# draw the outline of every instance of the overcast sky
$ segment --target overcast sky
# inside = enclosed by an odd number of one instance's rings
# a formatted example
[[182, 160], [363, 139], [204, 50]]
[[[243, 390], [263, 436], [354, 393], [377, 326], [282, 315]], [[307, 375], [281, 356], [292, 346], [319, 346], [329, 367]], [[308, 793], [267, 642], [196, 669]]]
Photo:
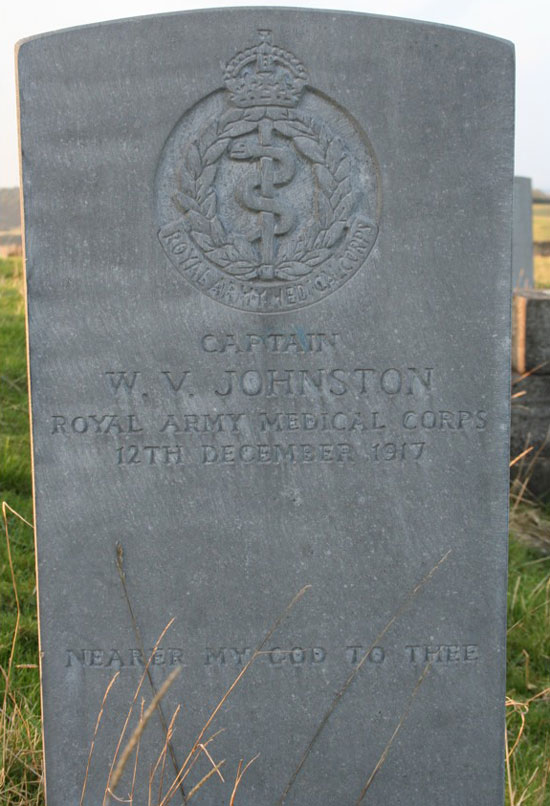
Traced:
[[0, 131], [0, 188], [19, 184], [13, 47], [16, 41], [22, 38], [48, 31], [111, 19], [165, 12], [200, 8], [243, 5], [302, 6], [376, 13], [442, 23], [473, 29], [513, 41], [516, 46], [517, 78], [516, 137], [516, 174], [531, 177], [534, 186], [550, 192], [550, 2], [546, 0], [363, 0], [349, 0], [345, 2], [318, 0], [279, 3], [274, 1], [256, 4], [247, 0], [207, 2], [196, 0], [188, 4], [165, 0], [96, 0], [92, 3], [65, 0], [0, 0], [0, 107], [2, 111]]

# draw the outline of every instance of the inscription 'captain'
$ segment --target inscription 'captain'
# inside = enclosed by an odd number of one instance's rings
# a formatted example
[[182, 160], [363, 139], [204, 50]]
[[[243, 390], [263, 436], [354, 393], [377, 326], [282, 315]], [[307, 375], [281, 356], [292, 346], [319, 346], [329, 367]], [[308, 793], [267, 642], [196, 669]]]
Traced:
[[311, 352], [320, 352], [336, 348], [340, 338], [339, 333], [307, 333], [299, 329], [294, 332], [288, 333], [268, 333], [263, 335], [250, 333], [241, 336], [233, 334], [218, 335], [207, 334], [202, 337], [200, 343], [203, 350], [208, 353], [246, 353], [263, 352], [289, 354], [299, 354]]

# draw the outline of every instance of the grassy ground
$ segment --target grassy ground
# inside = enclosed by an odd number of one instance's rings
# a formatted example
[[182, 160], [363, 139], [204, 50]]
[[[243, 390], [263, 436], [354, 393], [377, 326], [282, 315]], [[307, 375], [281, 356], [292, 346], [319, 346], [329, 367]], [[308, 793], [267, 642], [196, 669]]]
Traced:
[[542, 556], [524, 545], [518, 538], [530, 530], [529, 519], [533, 514], [540, 520], [537, 529], [542, 529], [550, 548], [550, 517], [523, 505], [512, 518], [509, 564], [508, 628], [507, 701], [508, 746], [509, 754], [507, 777], [508, 790], [507, 802], [513, 806], [528, 804], [532, 806], [548, 806], [550, 802], [550, 556]]
[[[40, 708], [35, 578], [33, 533], [29, 525], [7, 512], [11, 550], [11, 565], [5, 539], [0, 544], [0, 600], [2, 604], [2, 617], [0, 621], [0, 699], [3, 709], [0, 715], [0, 744], [2, 765], [0, 772], [0, 801], [7, 806], [24, 806], [40, 802], [41, 793], [40, 776], [41, 767], [40, 746]], [[20, 259], [0, 260], [0, 497], [27, 520], [32, 522], [32, 514], [24, 314], [22, 268]], [[14, 634], [18, 640], [12, 657], [11, 651]], [[13, 578], [17, 586], [17, 597], [14, 591]]]
[[[508, 730], [507, 803], [511, 806], [550, 806], [550, 558], [526, 545], [530, 542], [539, 546], [547, 541], [550, 552], [550, 514], [539, 507], [523, 502], [513, 510], [510, 546], [508, 658]], [[0, 544], [0, 597], [3, 617], [0, 626], [0, 700], [2, 707], [0, 718], [1, 767], [0, 772], [0, 801], [3, 806], [29, 806], [42, 804], [40, 740], [40, 711], [34, 557], [32, 529], [11, 512], [6, 510], [11, 560], [5, 539]], [[1, 498], [30, 522], [32, 517], [26, 378], [25, 338], [21, 262], [15, 259], [0, 260], [0, 346], [1, 366], [0, 434]]]

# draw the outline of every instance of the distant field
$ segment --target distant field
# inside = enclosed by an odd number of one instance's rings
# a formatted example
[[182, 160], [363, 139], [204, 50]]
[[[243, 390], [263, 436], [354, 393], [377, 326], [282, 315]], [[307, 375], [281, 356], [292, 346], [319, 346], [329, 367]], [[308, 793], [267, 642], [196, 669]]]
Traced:
[[534, 242], [550, 241], [550, 204], [535, 204], [533, 206], [533, 238]]
[[[535, 204], [533, 206], [533, 240], [535, 244], [545, 242], [550, 242], [550, 204]], [[538, 288], [550, 288], [550, 256], [545, 256], [534, 254], [534, 274], [535, 286]]]
[[18, 187], [12, 188], [0, 188], [0, 231], [16, 229], [20, 229], [21, 224], [20, 219], [20, 196]]
[[550, 257], [545, 257], [534, 255], [534, 270], [535, 288], [550, 288]]

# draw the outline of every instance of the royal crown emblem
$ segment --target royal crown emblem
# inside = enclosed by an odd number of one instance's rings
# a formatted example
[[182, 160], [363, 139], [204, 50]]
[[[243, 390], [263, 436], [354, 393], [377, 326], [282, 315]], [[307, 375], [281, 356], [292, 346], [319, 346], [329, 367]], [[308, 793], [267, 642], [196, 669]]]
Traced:
[[337, 289], [361, 268], [373, 246], [378, 232], [377, 219], [380, 207], [378, 173], [372, 149], [358, 123], [321, 93], [308, 89], [307, 69], [293, 53], [274, 45], [271, 30], [259, 30], [259, 43], [236, 54], [227, 64], [223, 78], [225, 89], [217, 90], [187, 112], [178, 123], [163, 152], [157, 176], [157, 195], [160, 241], [171, 262], [195, 287], [222, 303], [250, 311], [271, 313], [311, 304]]
[[302, 91], [307, 81], [307, 74], [304, 66], [293, 54], [272, 45], [272, 36], [270, 30], [259, 30], [260, 44], [237, 54], [227, 65], [224, 77], [224, 83], [230, 93], [230, 102], [236, 106], [244, 108], [251, 107], [272, 106], [295, 107], [298, 103]]

